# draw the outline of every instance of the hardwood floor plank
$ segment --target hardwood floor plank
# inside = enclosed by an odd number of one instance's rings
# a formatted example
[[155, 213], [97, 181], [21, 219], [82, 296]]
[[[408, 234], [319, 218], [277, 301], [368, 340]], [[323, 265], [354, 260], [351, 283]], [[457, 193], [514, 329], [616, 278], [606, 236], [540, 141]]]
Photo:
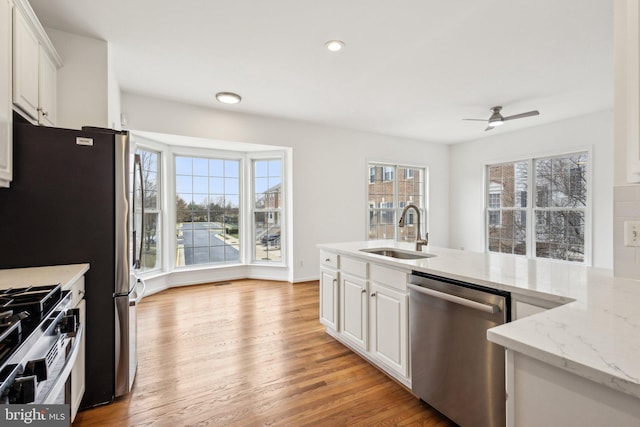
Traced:
[[454, 426], [451, 422], [360, 357], [325, 333], [318, 319], [318, 282], [297, 284], [252, 280], [239, 280], [223, 286], [208, 284], [171, 289], [145, 298], [138, 308], [138, 372], [132, 393], [111, 404], [78, 413], [74, 426], [308, 426]]

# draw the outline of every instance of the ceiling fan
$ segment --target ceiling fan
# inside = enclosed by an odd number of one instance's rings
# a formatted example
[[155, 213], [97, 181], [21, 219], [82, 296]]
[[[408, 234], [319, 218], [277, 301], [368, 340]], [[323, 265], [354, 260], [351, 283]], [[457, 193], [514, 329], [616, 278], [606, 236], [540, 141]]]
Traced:
[[485, 131], [491, 130], [498, 126], [503, 125], [505, 121], [540, 115], [539, 111], [535, 110], [505, 117], [500, 114], [502, 107], [500, 106], [496, 106], [489, 109], [492, 113], [488, 120], [484, 119], [464, 119], [462, 120], [479, 121], [485, 121], [489, 124]]

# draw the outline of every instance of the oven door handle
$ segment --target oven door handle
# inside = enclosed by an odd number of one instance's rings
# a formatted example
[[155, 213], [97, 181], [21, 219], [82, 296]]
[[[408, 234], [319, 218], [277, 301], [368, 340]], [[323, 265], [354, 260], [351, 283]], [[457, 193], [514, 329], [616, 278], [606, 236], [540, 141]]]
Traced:
[[65, 364], [54, 384], [49, 391], [49, 392], [41, 404], [51, 404], [55, 403], [55, 399], [59, 396], [59, 394], [65, 386], [67, 380], [73, 368], [79, 352], [85, 325], [80, 324], [75, 336], [73, 345]]
[[492, 314], [500, 312], [500, 307], [496, 305], [482, 303], [478, 302], [454, 295], [423, 287], [409, 282], [407, 285], [411, 290], [454, 303], [462, 305], [466, 307]]

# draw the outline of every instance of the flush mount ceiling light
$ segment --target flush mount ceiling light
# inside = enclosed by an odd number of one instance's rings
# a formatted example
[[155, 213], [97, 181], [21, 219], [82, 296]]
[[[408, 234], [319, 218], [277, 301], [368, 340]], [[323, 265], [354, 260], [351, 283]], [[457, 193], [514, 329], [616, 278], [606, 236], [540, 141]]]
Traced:
[[215, 95], [215, 96], [218, 101], [225, 104], [236, 104], [240, 102], [241, 100], [241, 96], [235, 93], [229, 92], [220, 92]]
[[344, 41], [338, 40], [330, 40], [325, 43], [325, 46], [329, 51], [334, 52], [340, 51], [345, 45]]

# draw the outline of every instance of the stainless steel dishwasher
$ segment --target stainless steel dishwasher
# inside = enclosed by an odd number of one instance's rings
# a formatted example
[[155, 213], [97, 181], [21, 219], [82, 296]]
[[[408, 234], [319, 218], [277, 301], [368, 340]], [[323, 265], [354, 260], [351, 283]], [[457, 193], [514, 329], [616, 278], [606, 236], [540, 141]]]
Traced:
[[418, 397], [462, 427], [477, 426], [506, 426], [505, 362], [504, 348], [488, 341], [486, 337], [487, 329], [510, 321], [510, 293], [414, 271], [408, 285], [410, 292], [410, 318], [412, 390]]

